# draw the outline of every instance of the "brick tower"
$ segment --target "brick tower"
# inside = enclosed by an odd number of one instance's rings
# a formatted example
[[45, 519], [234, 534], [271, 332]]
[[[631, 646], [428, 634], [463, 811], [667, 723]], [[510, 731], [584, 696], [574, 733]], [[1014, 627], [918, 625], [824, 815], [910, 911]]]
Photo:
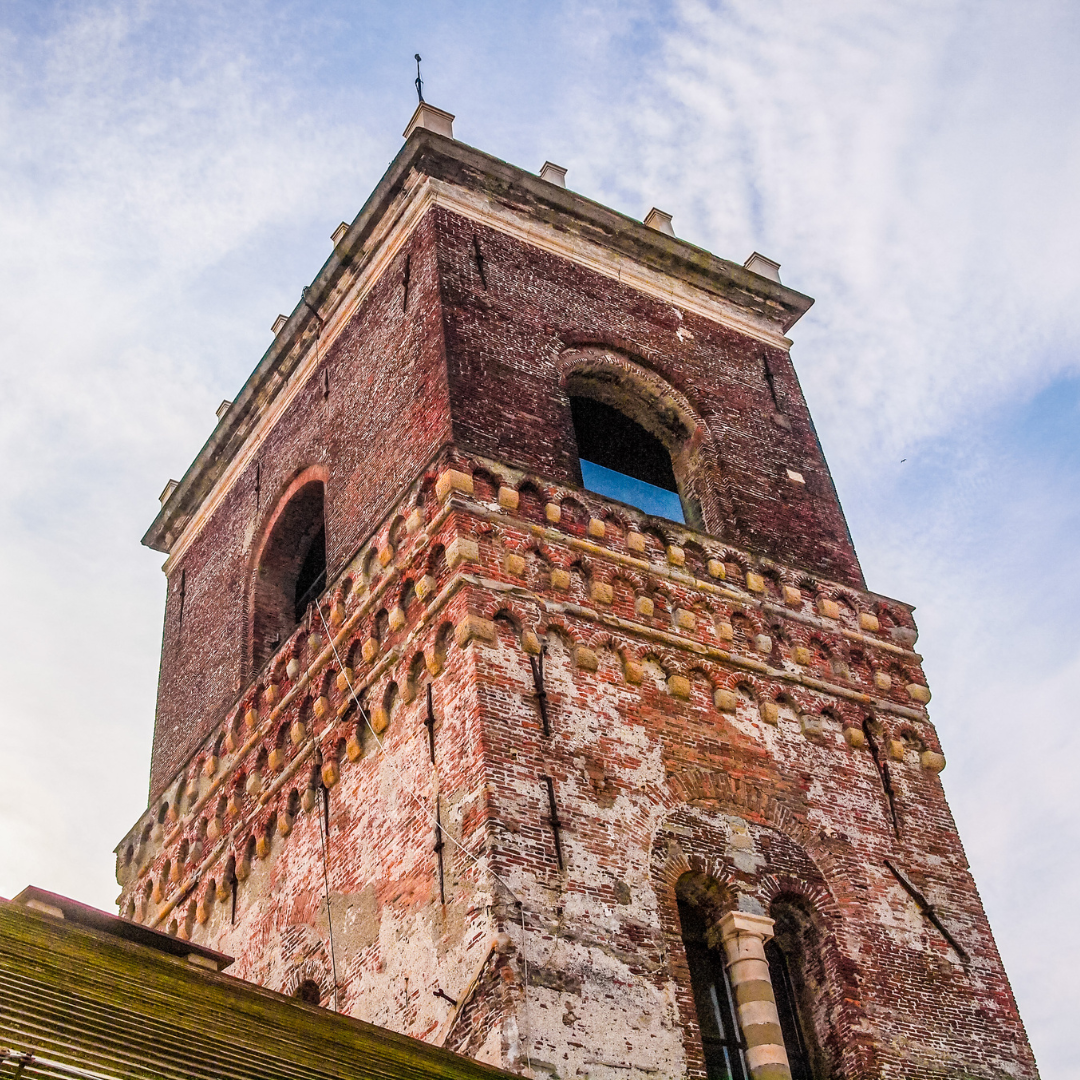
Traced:
[[167, 554], [167, 602], [148, 810], [117, 848], [122, 914], [234, 955], [239, 976], [536, 1078], [1036, 1077], [1036, 1067], [938, 776], [943, 766], [909, 606], [868, 591], [789, 356], [788, 331], [812, 301], [780, 283], [776, 264], [756, 254], [742, 267], [675, 238], [665, 213], [636, 222], [565, 189], [561, 168], [532, 175], [453, 140], [450, 115], [422, 104], [398, 155], [354, 222], [335, 232], [333, 252], [180, 483], [170, 485], [144, 543]]

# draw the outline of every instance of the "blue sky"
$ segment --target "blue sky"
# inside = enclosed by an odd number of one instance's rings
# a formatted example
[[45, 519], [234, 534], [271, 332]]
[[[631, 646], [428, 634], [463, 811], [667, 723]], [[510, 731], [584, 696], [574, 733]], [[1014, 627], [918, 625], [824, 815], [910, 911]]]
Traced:
[[410, 4], [9, 0], [0, 9], [0, 326], [5, 392], [1, 406], [0, 665], [7, 689], [0, 707], [0, 895], [32, 882], [108, 907], [116, 893], [109, 851], [144, 806], [164, 587], [159, 556], [138, 546], [166, 479], [179, 476], [213, 428], [217, 403], [234, 395], [269, 343], [273, 317], [291, 309], [330, 251], [330, 232], [354, 215], [396, 151], [412, 106], [412, 53], [424, 55], [427, 98], [456, 113], [459, 138], [531, 170], [548, 158], [569, 168], [568, 186], [640, 218], [654, 205], [672, 213], [677, 234], [740, 263], [755, 249], [782, 262], [782, 279], [818, 301], [793, 331], [793, 353], [871, 588], [916, 604], [937, 724], [950, 765], [942, 776], [1045, 1077], [1080, 1077], [1074, 1046], [1080, 988], [1077, 846], [1077, 602], [1080, 219], [1079, 7], [1062, 2], [787, 0]]

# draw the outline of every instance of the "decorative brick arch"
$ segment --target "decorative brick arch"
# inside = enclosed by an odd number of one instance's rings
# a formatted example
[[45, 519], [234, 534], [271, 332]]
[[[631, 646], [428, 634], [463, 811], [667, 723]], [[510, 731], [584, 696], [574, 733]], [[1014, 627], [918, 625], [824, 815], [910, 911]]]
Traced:
[[667, 420], [667, 425], [661, 426], [657, 419], [647, 417], [651, 422], [647, 429], [667, 443], [671, 438], [672, 418], [676, 418], [683, 429], [682, 437], [691, 439], [699, 446], [708, 438], [708, 431], [687, 398], [659, 375], [620, 352], [604, 346], [585, 346], [567, 349], [555, 360], [562, 389], [571, 389], [575, 382], [583, 382], [591, 376], [610, 382], [620, 383], [636, 389], [639, 396], [660, 412], [660, 416]]
[[582, 345], [564, 350], [555, 360], [561, 386], [567, 393], [592, 398], [617, 409], [660, 440], [668, 450], [690, 525], [718, 535], [724, 518], [719, 451], [706, 423], [685, 395], [657, 373], [621, 352], [605, 345]]
[[[865, 1030], [869, 1022], [860, 1004], [857, 958], [845, 956], [841, 944], [842, 912], [816, 856], [825, 853], [815, 834], [796, 818], [780, 800], [755, 784], [737, 781], [725, 773], [693, 770], [670, 778], [663, 793], [667, 811], [654, 832], [650, 868], [662, 938], [669, 961], [687, 1061], [687, 1075], [705, 1075], [705, 1066], [678, 911], [678, 897], [690, 874], [698, 883], [715, 881], [718, 894], [737, 904], [739, 895], [766, 914], [775, 901], [799, 904], [813, 921], [820, 938], [821, 962], [831, 975], [827, 1006], [830, 1018], [827, 1031], [819, 1034], [835, 1061], [842, 1061], [841, 1074], [847, 1076], [877, 1075], [869, 1041], [853, 1041], [844, 1037], [853, 1030]], [[738, 818], [749, 829], [756, 845], [768, 844], [770, 859], [752, 872], [740, 866], [729, 852], [720, 819]]]
[[[283, 645], [295, 626], [291, 611], [285, 610], [290, 602], [289, 582], [294, 580], [310, 540], [306, 533], [325, 527], [325, 495], [328, 473], [324, 466], [316, 465], [298, 471], [280, 493], [263, 519], [256, 541], [252, 544], [248, 564], [246, 596], [246, 661], [248, 673], [253, 674]], [[293, 537], [298, 530], [306, 535]], [[317, 510], [319, 521], [314, 521]]]

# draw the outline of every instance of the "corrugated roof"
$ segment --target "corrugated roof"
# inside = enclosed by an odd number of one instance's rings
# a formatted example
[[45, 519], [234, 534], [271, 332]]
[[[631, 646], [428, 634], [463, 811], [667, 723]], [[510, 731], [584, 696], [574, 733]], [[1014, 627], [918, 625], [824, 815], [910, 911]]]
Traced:
[[495, 1080], [511, 1075], [422, 1042], [249, 984], [226, 974], [202, 970], [180, 956], [6, 901], [0, 901], [0, 1056], [1, 1075], [13, 1075], [23, 1061], [20, 1078], [92, 1076], [109, 1080], [294, 1080], [444, 1078], [459, 1080]]

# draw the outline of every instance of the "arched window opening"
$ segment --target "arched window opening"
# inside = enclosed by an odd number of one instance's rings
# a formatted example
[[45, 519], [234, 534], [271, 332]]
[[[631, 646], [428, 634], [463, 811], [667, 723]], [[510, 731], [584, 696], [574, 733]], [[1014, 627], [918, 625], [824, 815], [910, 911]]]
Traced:
[[640, 424], [610, 404], [584, 396], [571, 396], [570, 403], [584, 486], [589, 490], [637, 507], [650, 514], [685, 523], [686, 519], [670, 454], [664, 443]]
[[785, 1048], [787, 1053], [792, 1080], [813, 1080], [801, 1023], [799, 1019], [795, 993], [786, 957], [773, 939], [764, 946]]
[[833, 1075], [818, 1036], [828, 1023], [826, 1012], [829, 998], [818, 933], [809, 914], [798, 900], [779, 898], [770, 905], [770, 914], [774, 921], [774, 936], [764, 947], [792, 1080], [813, 1080], [817, 1077]]
[[323, 483], [313, 480], [298, 489], [279, 513], [264, 545], [256, 572], [253, 612], [253, 672], [259, 671], [287, 639], [304, 616], [309, 604], [321, 594], [326, 585], [326, 550]]
[[745, 1058], [745, 1047], [737, 1017], [735, 999], [727, 972], [723, 947], [718, 939], [712, 946], [709, 940], [707, 919], [701, 908], [679, 897], [678, 906], [684, 946], [688, 964], [705, 1060], [708, 1080], [749, 1080], [750, 1075]]
[[318, 983], [314, 980], [310, 979], [305, 979], [295, 989], [293, 996], [297, 998], [305, 1003], [317, 1006], [321, 1004], [322, 993]]

